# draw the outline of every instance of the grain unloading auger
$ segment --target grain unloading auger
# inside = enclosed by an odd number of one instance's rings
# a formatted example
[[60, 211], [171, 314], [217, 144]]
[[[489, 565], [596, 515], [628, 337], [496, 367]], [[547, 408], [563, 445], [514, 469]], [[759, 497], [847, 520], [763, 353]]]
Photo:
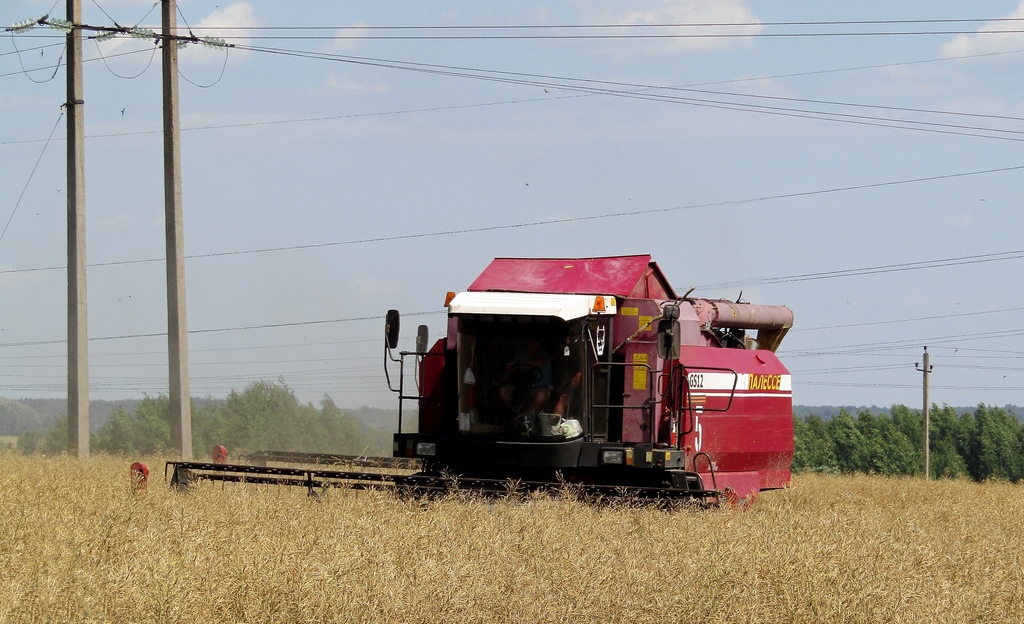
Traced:
[[[385, 370], [389, 386], [399, 398], [399, 430], [394, 437], [393, 457], [417, 462], [416, 471], [393, 475], [361, 470], [311, 469], [170, 462], [179, 483], [187, 477], [304, 486], [314, 489], [332, 485], [434, 490], [453, 487], [497, 491], [511, 483], [523, 489], [555, 489], [568, 484], [584, 493], [641, 497], [752, 500], [760, 491], [788, 486], [793, 449], [791, 375], [774, 354], [794, 320], [786, 307], [677, 296], [649, 255], [574, 259], [495, 259], [464, 293], [449, 293], [447, 333], [431, 346], [421, 325], [415, 350], [398, 352], [399, 312], [389, 311], [386, 324]], [[405, 413], [410, 401], [417, 408], [415, 432], [407, 431]]]

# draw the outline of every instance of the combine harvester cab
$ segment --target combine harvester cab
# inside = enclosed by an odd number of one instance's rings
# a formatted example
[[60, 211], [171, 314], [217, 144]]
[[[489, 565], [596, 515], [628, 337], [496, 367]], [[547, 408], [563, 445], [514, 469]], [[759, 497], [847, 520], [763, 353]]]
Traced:
[[[398, 362], [397, 380], [388, 374], [389, 387], [399, 395], [400, 421], [394, 440], [394, 456], [423, 460], [425, 472], [449, 472], [469, 478], [518, 480], [543, 483], [568, 482], [705, 498], [752, 499], [759, 491], [788, 486], [793, 450], [791, 375], [774, 354], [794, 319], [788, 307], [678, 297], [649, 255], [579, 259], [495, 259], [464, 293], [449, 293], [447, 335], [428, 348], [426, 327], [421, 326], [415, 351], [394, 354], [398, 339], [399, 314], [390, 310], [386, 332], [385, 368]], [[413, 401], [418, 409], [415, 432], [407, 432], [406, 404]]]

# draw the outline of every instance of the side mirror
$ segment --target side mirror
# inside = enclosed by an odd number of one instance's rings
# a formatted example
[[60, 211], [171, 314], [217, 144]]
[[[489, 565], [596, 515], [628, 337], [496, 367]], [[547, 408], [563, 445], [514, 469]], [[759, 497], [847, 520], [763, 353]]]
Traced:
[[429, 337], [428, 325], [419, 325], [416, 340], [416, 351], [421, 354], [426, 353]]
[[678, 360], [680, 355], [680, 323], [676, 320], [672, 320], [664, 319], [659, 321], [658, 330], [658, 353], [662, 360]]
[[400, 326], [400, 315], [398, 310], [392, 309], [387, 311], [385, 327], [385, 337], [387, 349], [395, 349], [398, 344]]

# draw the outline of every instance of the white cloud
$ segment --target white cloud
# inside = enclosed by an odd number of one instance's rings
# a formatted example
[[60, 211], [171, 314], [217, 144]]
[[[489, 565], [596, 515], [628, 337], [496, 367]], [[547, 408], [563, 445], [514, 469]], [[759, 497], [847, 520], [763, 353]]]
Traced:
[[[995, 21], [987, 23], [978, 29], [977, 33], [957, 35], [954, 39], [943, 46], [940, 52], [947, 57], [956, 57], [1013, 51], [1024, 49], [1024, 33], [1020, 33], [1018, 26], [1011, 23]], [[1004, 18], [1011, 19], [1024, 19], [1024, 0], [1021, 0], [1016, 9]], [[1003, 34], [993, 34], [1006, 30], [1014, 30], [1018, 32]]]
[[[240, 27], [256, 27], [262, 24], [256, 17], [253, 6], [247, 2], [237, 2], [228, 5], [223, 9], [216, 10], [196, 24], [196, 28], [201, 29], [213, 36], [227, 36], [238, 33], [232, 29]], [[224, 29], [222, 32], [216, 29]]]
[[[631, 52], [647, 55], [660, 55], [688, 51], [723, 49], [750, 42], [750, 36], [698, 37], [693, 35], [751, 35], [761, 32], [763, 28], [754, 14], [739, 0], [718, 0], [711, 2], [700, 0], [647, 0], [625, 3], [618, 0], [578, 0], [574, 3], [583, 21], [592, 24], [633, 24], [644, 25], [655, 24], [680, 25], [656, 30], [616, 29], [615, 34], [638, 34], [681, 35], [677, 37], [660, 37], [632, 41], [630, 47]], [[734, 26], [684, 26], [688, 24], [737, 24]]]
[[967, 213], [956, 213], [952, 214], [946, 215], [945, 220], [948, 226], [953, 229], [964, 229], [971, 228], [975, 222], [974, 215]]
[[[208, 37], [223, 38], [232, 44], [249, 45], [249, 40], [244, 38], [245, 29], [262, 26], [262, 21], [258, 18], [252, 5], [247, 2], [235, 2], [212, 12], [193, 26], [192, 30], [200, 38]], [[223, 62], [223, 51], [211, 49], [204, 46], [190, 45], [182, 50], [180, 57], [183, 61], [219, 64]], [[237, 60], [248, 55], [246, 51], [231, 48], [229, 55], [232, 60]], [[178, 23], [179, 34], [183, 34], [183, 24]]]
[[358, 23], [350, 27], [342, 28], [336, 31], [326, 48], [327, 52], [343, 54], [352, 52], [359, 48], [363, 41], [360, 37], [369, 34], [364, 24]]

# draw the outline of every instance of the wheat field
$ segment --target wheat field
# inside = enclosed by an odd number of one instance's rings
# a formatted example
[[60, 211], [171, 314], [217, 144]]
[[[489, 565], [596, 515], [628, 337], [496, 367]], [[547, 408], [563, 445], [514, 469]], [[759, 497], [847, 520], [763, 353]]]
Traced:
[[310, 499], [301, 488], [204, 483], [181, 495], [162, 482], [163, 458], [148, 458], [152, 478], [145, 491], [133, 491], [125, 457], [41, 458], [0, 453], [0, 622], [440, 622], [985, 622], [1024, 621], [1024, 486], [852, 476], [797, 475], [789, 490], [763, 493], [751, 509], [667, 510], [625, 505], [601, 507], [550, 497], [489, 501], [450, 497], [438, 500], [405, 500], [385, 492], [332, 490], [322, 500]]

